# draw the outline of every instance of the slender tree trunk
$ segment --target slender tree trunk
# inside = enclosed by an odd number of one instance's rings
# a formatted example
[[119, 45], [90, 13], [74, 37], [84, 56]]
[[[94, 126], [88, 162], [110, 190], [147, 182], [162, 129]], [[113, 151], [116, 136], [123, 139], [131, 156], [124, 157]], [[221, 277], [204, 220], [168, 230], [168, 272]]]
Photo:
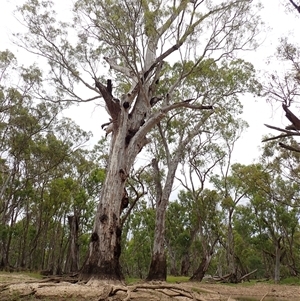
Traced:
[[188, 276], [189, 272], [189, 271], [191, 264], [189, 253], [186, 253], [183, 257], [181, 264], [181, 276]]
[[234, 240], [234, 236], [232, 226], [232, 218], [233, 210], [231, 209], [229, 213], [228, 230], [227, 250], [227, 260], [228, 264], [229, 272], [231, 275], [228, 280], [232, 283], [236, 283], [238, 282], [237, 275], [237, 271], [235, 259]]
[[[178, 142], [178, 146], [172, 157], [166, 142], [165, 144], [165, 150], [167, 154], [168, 171], [164, 187], [162, 189], [160, 181], [158, 166], [158, 163], [155, 158], [152, 163], [156, 176], [155, 178], [157, 191], [158, 191], [157, 195], [155, 228], [154, 239], [154, 244], [152, 258], [147, 280], [166, 280], [167, 268], [165, 250], [165, 215], [172, 189], [177, 168], [180, 161], [185, 150], [186, 145], [199, 133], [203, 120], [201, 120], [189, 133], [184, 140], [183, 135]], [[161, 131], [161, 135], [164, 142], [166, 139]], [[207, 114], [206, 118], [207, 120], [211, 114]]]
[[2, 250], [1, 255], [0, 266], [0, 270], [4, 270], [8, 267], [8, 263], [6, 255], [6, 246], [4, 242], [1, 244]]
[[147, 278], [148, 281], [155, 280], [165, 281], [167, 274], [167, 269], [165, 249], [165, 221], [166, 207], [169, 200], [161, 200], [157, 203], [156, 212], [156, 222], [155, 227], [154, 244], [150, 267], [149, 272]]
[[59, 224], [64, 226], [62, 227], [58, 227], [58, 235], [57, 239], [60, 239], [60, 243], [59, 244], [55, 256], [56, 254], [56, 259], [57, 265], [56, 263], [57, 268], [56, 269], [56, 273], [57, 275], [61, 275], [63, 272], [64, 251], [64, 244], [65, 230], [64, 232], [65, 226], [65, 218], [63, 218], [64, 220], [62, 221], [60, 217]]
[[190, 279], [191, 280], [202, 281], [203, 278], [208, 269], [211, 262], [214, 251], [215, 245], [217, 244], [218, 240], [219, 239], [215, 239], [212, 243], [211, 245], [207, 244], [203, 244], [203, 255], [199, 266]]
[[73, 215], [71, 216], [67, 216], [70, 230], [70, 235], [68, 251], [66, 263], [65, 272], [68, 273], [77, 272], [79, 269], [79, 253], [78, 234], [79, 224], [78, 217], [77, 215]]
[[202, 258], [199, 266], [190, 279], [191, 280], [198, 281], [202, 281], [202, 280], [205, 275], [205, 274], [207, 271], [212, 258], [212, 252], [211, 254], [207, 254], [204, 256]]
[[179, 275], [177, 266], [176, 261], [176, 256], [169, 251], [170, 263], [171, 267], [170, 265], [170, 274], [174, 276], [178, 276]]
[[[7, 267], [11, 264], [9, 259], [10, 257], [10, 253], [12, 238], [12, 231], [10, 231], [7, 240], [5, 254], [5, 258], [4, 262], [6, 263], [6, 267]], [[13, 211], [12, 215], [9, 228], [10, 226], [11, 230], [15, 224], [16, 216], [17, 218], [17, 213], [15, 213]], [[13, 215], [15, 214], [15, 216]]]
[[169, 168], [163, 191], [161, 187], [159, 174], [158, 167], [158, 162], [154, 159], [152, 162], [156, 176], [156, 186], [158, 191], [156, 207], [156, 215], [155, 224], [154, 241], [153, 250], [149, 272], [147, 278], [148, 281], [154, 280], [159, 281], [166, 281], [167, 273], [167, 267], [165, 249], [165, 226], [166, 210], [168, 205], [169, 199], [171, 193], [175, 175], [175, 174], [179, 161], [177, 156], [169, 166]]
[[30, 218], [28, 211], [28, 201], [26, 204], [26, 214], [25, 223], [24, 221], [25, 226], [23, 230], [23, 236], [22, 243], [20, 249], [21, 250], [20, 255], [20, 263], [21, 267], [27, 267], [28, 269], [28, 259], [26, 258], [28, 255], [28, 249], [27, 245], [28, 241], [28, 233]]
[[280, 281], [280, 265], [281, 251], [280, 240], [281, 242], [281, 237], [276, 241], [275, 248], [275, 260], [274, 277], [274, 281], [275, 283], [279, 283]]

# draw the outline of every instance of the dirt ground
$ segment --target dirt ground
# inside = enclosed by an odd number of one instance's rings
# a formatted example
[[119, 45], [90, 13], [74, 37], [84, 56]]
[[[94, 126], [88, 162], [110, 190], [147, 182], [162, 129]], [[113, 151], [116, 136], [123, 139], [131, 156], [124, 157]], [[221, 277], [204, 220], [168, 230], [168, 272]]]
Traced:
[[74, 284], [62, 281], [49, 281], [49, 279], [38, 280], [23, 274], [15, 273], [0, 273], [0, 300], [10, 301], [32, 299], [53, 300], [90, 300], [94, 301], [109, 300], [149, 300], [153, 301], [160, 300], [179, 300], [220, 301], [224, 300], [229, 301], [239, 300], [290, 301], [300, 301], [300, 286], [276, 285], [263, 283], [230, 285], [210, 283], [206, 283], [186, 282], [173, 284], [161, 283], [139, 283], [132, 286], [124, 286], [120, 284], [111, 284], [105, 283], [95, 286], [95, 283], [85, 284]]

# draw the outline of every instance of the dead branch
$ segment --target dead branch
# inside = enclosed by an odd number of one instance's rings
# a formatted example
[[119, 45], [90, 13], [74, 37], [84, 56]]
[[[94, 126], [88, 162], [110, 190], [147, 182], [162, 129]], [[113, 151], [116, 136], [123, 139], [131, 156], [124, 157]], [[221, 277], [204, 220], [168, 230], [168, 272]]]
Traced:
[[114, 101], [113, 97], [110, 92], [105, 85], [104, 85], [96, 78], [94, 78], [96, 87], [97, 87], [105, 102], [108, 112], [113, 120], [117, 120], [120, 113], [120, 103], [115, 101]]
[[284, 129], [277, 127], [265, 124], [264, 124], [266, 127], [280, 131], [288, 134], [295, 135], [300, 135], [300, 133], [296, 133], [293, 131], [287, 130], [289, 129]]
[[4, 284], [6, 285], [1, 285], [0, 288], [0, 292], [7, 290], [10, 284]]
[[[285, 133], [274, 137], [263, 139], [262, 142], [265, 142], [282, 138], [294, 136], [300, 136], [300, 132], [297, 131], [300, 130], [300, 120], [291, 112], [286, 104], [282, 104], [283, 109], [286, 113], [286, 116], [292, 124], [290, 125], [284, 129], [277, 127], [265, 124], [266, 127]], [[280, 142], [279, 141], [279, 146], [285, 149], [290, 150], [296, 152], [300, 152], [300, 148], [295, 147], [284, 144]]]
[[265, 297], [270, 293], [269, 292], [265, 293], [265, 295], [259, 300], [262, 301], [266, 298]]
[[256, 271], [257, 273], [257, 269], [254, 270], [244, 275], [240, 278], [240, 282], [241, 281], [247, 277], [255, 273]]
[[125, 75], [130, 78], [133, 78], [135, 76], [133, 72], [133, 71], [128, 68], [117, 64], [116, 60], [115, 58], [107, 57], [103, 57], [106, 62], [110, 65], [110, 68], [115, 70]]
[[121, 291], [122, 291], [126, 292], [126, 288], [122, 286], [105, 285], [103, 289], [103, 291], [100, 296], [98, 300], [97, 298], [97, 301], [104, 301], [109, 300], [109, 296], [113, 296], [116, 292]]
[[292, 0], [289, 0], [290, 2], [299, 13], [300, 13], [300, 4], [299, 6], [295, 4], [296, 3]]
[[262, 140], [262, 142], [265, 142], [275, 140], [282, 138], [289, 137], [293, 135], [287, 134], [285, 135], [283, 134], [280, 135], [268, 138]]
[[300, 152], [300, 148], [296, 148], [292, 146], [286, 145], [280, 142], [279, 141], [279, 146], [285, 149], [297, 152]]
[[232, 274], [233, 273], [230, 273], [223, 276], [215, 277], [212, 278], [216, 281], [219, 282], [221, 282], [227, 280]]
[[286, 112], [286, 116], [291, 122], [295, 127], [298, 130], [300, 130], [300, 120], [288, 109], [287, 105], [283, 104], [282, 105], [282, 106], [285, 112]]

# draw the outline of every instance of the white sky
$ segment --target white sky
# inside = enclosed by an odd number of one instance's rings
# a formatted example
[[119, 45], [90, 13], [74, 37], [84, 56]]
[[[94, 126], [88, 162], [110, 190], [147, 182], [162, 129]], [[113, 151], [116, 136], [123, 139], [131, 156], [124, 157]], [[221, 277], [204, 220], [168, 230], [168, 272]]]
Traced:
[[[289, 123], [284, 116], [280, 105], [276, 104], [272, 107], [265, 99], [261, 99], [250, 96], [246, 96], [241, 99], [244, 106], [244, 113], [242, 117], [248, 122], [250, 126], [237, 143], [234, 153], [234, 162], [249, 164], [258, 157], [259, 153], [258, 149], [261, 144], [262, 135], [269, 133], [276, 133], [264, 127], [264, 123], [281, 127], [285, 126]], [[292, 36], [294, 31], [300, 24], [300, 20], [293, 14], [287, 14], [281, 4], [288, 0], [263, 0], [265, 7], [263, 13], [263, 18], [265, 22], [270, 28], [261, 38], [265, 40], [256, 52], [247, 52], [243, 54], [242, 58], [252, 62], [257, 70], [263, 70], [267, 68], [266, 63], [269, 57], [274, 55], [280, 37], [285, 36]], [[0, 19], [0, 50], [10, 49], [16, 56], [20, 65], [31, 57], [23, 51], [16, 48], [10, 41], [10, 33], [22, 30], [19, 23], [14, 19], [13, 12], [16, 4], [22, 4], [24, 0], [1, 0]], [[91, 103], [86, 103], [73, 108], [67, 115], [73, 119], [77, 123], [85, 130], [93, 132], [94, 136], [90, 143], [93, 144], [103, 135], [100, 125], [108, 120], [108, 116], [103, 110]], [[69, 11], [70, 1], [61, 0], [59, 6], [59, 12], [65, 16]]]

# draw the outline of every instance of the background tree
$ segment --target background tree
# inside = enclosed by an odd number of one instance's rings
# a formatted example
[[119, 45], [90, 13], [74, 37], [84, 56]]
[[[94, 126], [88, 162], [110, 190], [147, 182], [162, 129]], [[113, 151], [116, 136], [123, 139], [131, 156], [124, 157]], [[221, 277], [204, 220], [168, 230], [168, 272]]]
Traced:
[[[230, 124], [237, 116], [241, 107], [238, 99], [238, 95], [247, 91], [259, 91], [259, 86], [252, 75], [254, 71], [252, 65], [240, 60], [233, 61], [229, 64], [222, 60], [220, 68], [213, 59], [203, 61], [188, 75], [179, 88], [181, 95], [187, 98], [191, 96], [190, 91], [195, 91], [204, 95], [204, 100], [209, 99], [214, 108], [214, 118], [210, 122], [211, 111], [204, 114], [202, 112], [177, 110], [175, 113], [167, 115], [166, 122], [161, 121], [158, 125], [158, 132], [154, 131], [153, 136], [156, 142], [150, 145], [155, 158], [153, 162], [154, 173], [157, 179], [156, 220], [156, 225], [152, 261], [147, 279], [150, 280], [166, 280], [166, 263], [164, 242], [165, 222], [165, 213], [169, 200], [179, 162], [183, 161], [187, 153], [199, 153], [204, 154], [201, 150], [201, 140], [205, 139], [210, 140], [211, 133], [222, 136], [221, 132], [225, 132], [224, 127], [228, 129], [236, 126]], [[193, 62], [187, 62], [183, 64], [176, 63], [172, 69], [172, 81], [176, 80], [188, 65], [193, 65]], [[161, 83], [165, 86], [165, 81], [168, 82], [170, 77], [169, 72], [165, 72], [162, 77]], [[166, 174], [165, 178], [159, 177], [159, 168], [164, 170]], [[159, 163], [161, 157], [163, 161], [160, 168]], [[192, 140], [196, 140], [195, 144]]]
[[[19, 67], [13, 55], [9, 51], [1, 52], [2, 63], [1, 90], [2, 106], [0, 115], [1, 123], [0, 131], [1, 137], [0, 153], [1, 157], [0, 182], [0, 214], [1, 222], [0, 231], [1, 257], [0, 266], [4, 269], [16, 268], [27, 269], [46, 270], [50, 273], [56, 273], [78, 271], [79, 263], [83, 261], [83, 256], [78, 247], [82, 245], [83, 233], [89, 229], [90, 218], [94, 208], [94, 198], [99, 190], [99, 185], [104, 178], [104, 171], [90, 160], [91, 154], [82, 148], [84, 144], [90, 137], [90, 133], [84, 132], [68, 118], [59, 119], [59, 114], [62, 108], [59, 104], [47, 103], [33, 99], [32, 95], [42, 86], [42, 74], [36, 66]], [[70, 228], [67, 221], [73, 217], [74, 225]], [[18, 77], [18, 85], [14, 85]], [[83, 248], [81, 252], [87, 251]]]

